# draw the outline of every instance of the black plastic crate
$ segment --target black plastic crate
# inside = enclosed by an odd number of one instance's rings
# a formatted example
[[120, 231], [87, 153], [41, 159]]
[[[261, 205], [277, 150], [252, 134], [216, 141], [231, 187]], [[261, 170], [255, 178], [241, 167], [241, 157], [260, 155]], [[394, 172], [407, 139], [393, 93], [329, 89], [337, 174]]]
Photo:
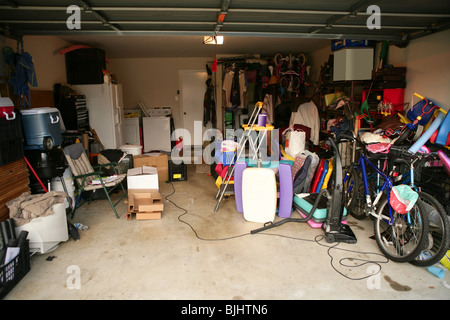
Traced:
[[105, 52], [103, 50], [95, 48], [85, 48], [72, 51], [65, 54], [66, 70], [67, 82], [70, 84], [100, 84], [104, 82], [104, 77], [103, 72], [106, 68]]
[[186, 181], [187, 179], [187, 168], [186, 164], [182, 163], [177, 165], [170, 161], [169, 164], [169, 181]]
[[434, 196], [446, 209], [450, 213], [450, 178], [446, 172], [444, 166], [432, 166], [428, 167], [423, 167], [420, 171], [420, 173], [415, 181], [417, 186], [421, 187], [422, 190]]
[[[29, 240], [25, 240], [25, 245], [21, 247], [19, 254], [12, 260], [8, 263], [0, 266], [0, 299], [4, 298], [30, 270], [30, 259], [29, 244]], [[6, 246], [0, 250], [1, 252], [6, 251]]]
[[0, 166], [3, 166], [23, 158], [24, 156], [23, 140], [22, 137], [13, 138], [5, 139], [0, 140]]

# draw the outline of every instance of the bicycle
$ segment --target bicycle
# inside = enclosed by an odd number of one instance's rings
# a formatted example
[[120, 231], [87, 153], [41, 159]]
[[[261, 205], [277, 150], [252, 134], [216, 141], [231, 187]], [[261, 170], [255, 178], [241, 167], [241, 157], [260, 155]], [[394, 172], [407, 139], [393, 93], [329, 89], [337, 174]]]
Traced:
[[[429, 217], [429, 231], [427, 239], [427, 244], [423, 251], [411, 262], [414, 265], [424, 267], [430, 266], [440, 261], [450, 247], [450, 218], [442, 205], [436, 198], [417, 187], [415, 183], [415, 177], [417, 169], [422, 167], [427, 163], [436, 159], [435, 155], [431, 153], [418, 153], [413, 156], [410, 152], [401, 147], [391, 146], [390, 154], [392, 155], [392, 172], [395, 184], [407, 184], [418, 193], [419, 197], [423, 202], [423, 207]], [[402, 165], [409, 167], [407, 170], [401, 170]], [[414, 165], [418, 162], [418, 166]]]
[[[382, 253], [391, 260], [398, 262], [409, 262], [416, 258], [423, 250], [427, 243], [427, 237], [429, 230], [429, 221], [428, 216], [423, 208], [423, 204], [420, 198], [416, 201], [412, 209], [404, 213], [395, 211], [390, 204], [390, 195], [391, 191], [394, 186], [391, 177], [387, 175], [376, 166], [371, 161], [365, 154], [365, 152], [361, 152], [357, 162], [353, 162], [348, 168], [343, 181], [344, 189], [344, 201], [346, 201], [347, 209], [351, 214], [352, 208], [352, 201], [360, 196], [358, 193], [361, 184], [359, 179], [362, 179], [363, 193], [365, 204], [363, 209], [364, 215], [373, 217], [375, 238], [378, 246]], [[366, 165], [380, 177], [381, 186], [376, 194], [372, 195], [369, 188]], [[354, 141], [355, 137], [341, 134], [342, 138]]]

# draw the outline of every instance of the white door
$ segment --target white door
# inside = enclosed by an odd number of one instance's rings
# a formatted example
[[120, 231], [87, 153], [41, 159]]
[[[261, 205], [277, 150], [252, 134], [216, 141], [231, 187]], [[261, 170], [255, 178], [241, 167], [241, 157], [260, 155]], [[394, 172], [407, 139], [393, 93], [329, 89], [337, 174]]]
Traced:
[[180, 70], [181, 94], [181, 107], [183, 123], [183, 129], [186, 129], [189, 134], [190, 132], [190, 137], [183, 137], [183, 145], [188, 145], [201, 146], [203, 143], [203, 132], [211, 126], [210, 122], [206, 128], [202, 125], [203, 117], [203, 109], [204, 96], [206, 89], [206, 80], [208, 79], [208, 75], [206, 71], [192, 70]]

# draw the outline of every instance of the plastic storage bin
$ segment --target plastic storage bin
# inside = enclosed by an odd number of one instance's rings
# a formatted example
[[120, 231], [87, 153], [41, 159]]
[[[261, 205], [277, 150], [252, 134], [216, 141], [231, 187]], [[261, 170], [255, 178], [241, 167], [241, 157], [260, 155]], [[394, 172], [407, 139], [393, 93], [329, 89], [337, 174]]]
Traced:
[[[19, 254], [8, 263], [0, 266], [0, 299], [3, 299], [28, 272], [30, 269], [29, 241], [27, 240], [24, 245], [20, 249]], [[6, 246], [0, 250], [0, 252], [6, 251]]]
[[170, 161], [169, 164], [169, 181], [186, 181], [187, 179], [187, 166], [183, 163], [177, 165]]
[[55, 146], [61, 145], [62, 141], [62, 137], [60, 123], [60, 118], [58, 109], [54, 108], [33, 108], [35, 109], [22, 110], [22, 122], [25, 139], [25, 149], [33, 149], [50, 150]]

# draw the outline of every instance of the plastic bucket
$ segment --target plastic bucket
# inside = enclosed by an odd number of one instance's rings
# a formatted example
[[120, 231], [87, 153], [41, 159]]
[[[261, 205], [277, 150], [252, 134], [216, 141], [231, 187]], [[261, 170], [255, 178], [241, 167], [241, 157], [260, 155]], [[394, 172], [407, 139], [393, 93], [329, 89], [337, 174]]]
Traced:
[[119, 147], [120, 150], [128, 154], [135, 155], [141, 155], [142, 153], [142, 146], [138, 145], [123, 145]]
[[[69, 168], [67, 168], [64, 173], [62, 179], [64, 179], [68, 195], [70, 198], [72, 203], [72, 207], [74, 207], [75, 201], [75, 196], [74, 194], [75, 190], [72, 173]], [[61, 181], [59, 177], [58, 177], [51, 179], [50, 186], [52, 191], [66, 192], [65, 191]], [[64, 204], [65, 208], [69, 208], [70, 207], [66, 197]]]

